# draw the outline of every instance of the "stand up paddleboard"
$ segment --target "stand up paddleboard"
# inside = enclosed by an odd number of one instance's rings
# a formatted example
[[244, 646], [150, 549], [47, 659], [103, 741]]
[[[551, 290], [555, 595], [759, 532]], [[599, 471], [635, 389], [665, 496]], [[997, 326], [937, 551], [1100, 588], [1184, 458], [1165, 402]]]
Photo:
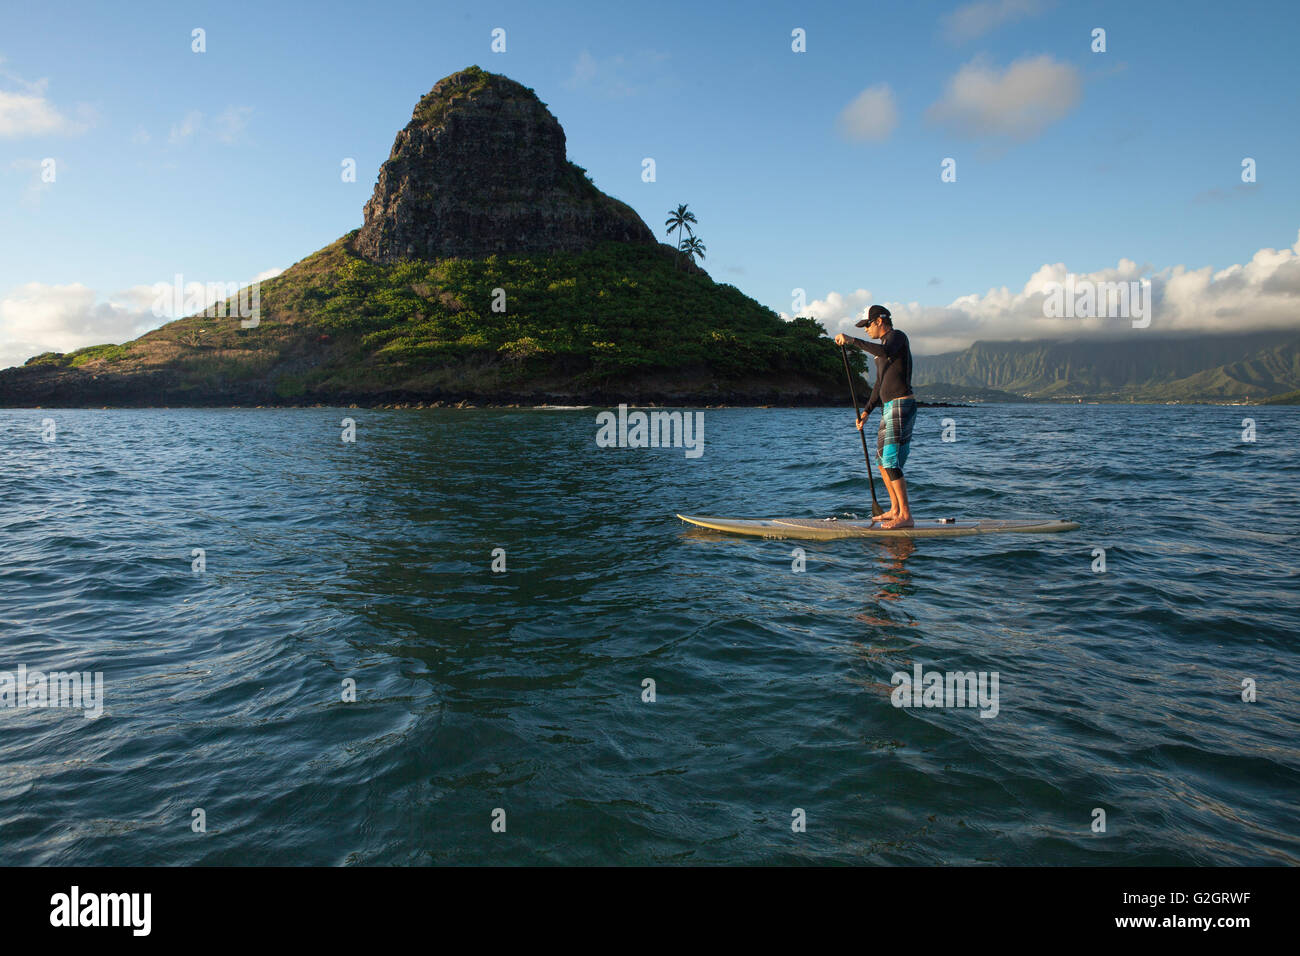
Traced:
[[737, 519], [679, 515], [680, 519], [690, 524], [709, 529], [733, 534], [774, 538], [825, 540], [844, 538], [954, 536], [999, 533], [1052, 533], [1075, 530], [1080, 527], [1079, 523], [1057, 519], [1019, 520], [974, 519], [970, 520], [916, 520], [913, 528], [884, 530], [866, 520], [814, 519], [785, 518], [777, 519]]

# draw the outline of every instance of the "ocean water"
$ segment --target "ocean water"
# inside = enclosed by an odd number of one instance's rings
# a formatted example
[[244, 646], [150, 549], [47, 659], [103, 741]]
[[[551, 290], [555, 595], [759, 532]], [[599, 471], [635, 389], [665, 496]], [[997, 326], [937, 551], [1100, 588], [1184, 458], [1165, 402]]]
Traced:
[[[0, 706], [0, 847], [8, 864], [1226, 864], [1300, 863], [1300, 651], [1300, 453], [1300, 409], [1030, 405], [920, 410], [908, 475], [918, 516], [1071, 517], [1083, 528], [1059, 535], [811, 543], [732, 538], [684, 526], [673, 512], [749, 516], [868, 514], [870, 503], [860, 446], [847, 409], [705, 409], [703, 451], [596, 447], [596, 410], [0, 410], [0, 671], [101, 673], [102, 715], [67, 707]], [[894, 707], [894, 674], [996, 673], [996, 715], [990, 707]], [[356, 420], [355, 442], [343, 442], [343, 418]]]

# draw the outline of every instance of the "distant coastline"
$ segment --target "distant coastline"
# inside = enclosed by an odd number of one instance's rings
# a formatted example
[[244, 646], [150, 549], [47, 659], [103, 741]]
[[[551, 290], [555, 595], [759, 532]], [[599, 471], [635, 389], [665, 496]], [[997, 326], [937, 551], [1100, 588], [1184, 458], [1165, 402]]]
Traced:
[[[816, 401], [794, 402], [729, 401], [679, 399], [662, 401], [648, 400], [629, 400], [625, 397], [563, 401], [553, 397], [550, 401], [515, 401], [500, 399], [456, 399], [425, 401], [367, 401], [247, 403], [165, 404], [138, 403], [105, 405], [89, 404], [0, 405], [13, 410], [135, 410], [218, 409], [271, 410], [341, 408], [375, 410], [575, 410], [611, 408], [623, 404], [630, 408], [752, 409], [841, 408], [852, 407], [850, 402]], [[986, 406], [1024, 405], [1133, 407], [1234, 407], [1247, 408], [1300, 405], [1300, 398], [1282, 402], [1274, 400], [1236, 401], [1093, 401], [1025, 399], [1018, 402], [973, 401], [969, 402], [916, 402], [919, 408], [948, 408], [975, 409]]]

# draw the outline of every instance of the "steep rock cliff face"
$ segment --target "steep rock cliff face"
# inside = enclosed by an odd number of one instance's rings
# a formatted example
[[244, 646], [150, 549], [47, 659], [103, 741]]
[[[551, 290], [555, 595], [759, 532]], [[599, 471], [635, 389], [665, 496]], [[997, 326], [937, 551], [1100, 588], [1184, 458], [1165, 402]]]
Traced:
[[636, 243], [656, 243], [652, 232], [631, 208], [599, 191], [578, 167], [567, 160], [565, 132], [532, 90], [510, 79], [472, 67], [442, 79], [416, 106], [411, 122], [398, 133], [390, 156], [381, 169], [373, 195], [364, 208], [364, 225], [355, 243], [358, 253], [374, 262], [389, 263], [407, 259], [474, 258], [498, 253], [580, 251], [606, 240]]

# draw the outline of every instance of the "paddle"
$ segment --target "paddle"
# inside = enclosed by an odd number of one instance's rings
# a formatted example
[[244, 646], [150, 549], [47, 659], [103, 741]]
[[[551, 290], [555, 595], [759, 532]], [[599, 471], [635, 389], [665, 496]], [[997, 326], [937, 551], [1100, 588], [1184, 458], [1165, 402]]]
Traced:
[[[885, 513], [878, 502], [874, 486], [874, 474], [872, 468], [864, 429], [859, 429], [864, 455], [867, 465], [869, 477], [872, 502], [872, 517]], [[856, 392], [853, 382], [853, 375], [847, 357], [846, 346], [840, 345], [841, 351], [849, 386], [855, 409], [855, 422], [861, 418], [860, 406], [856, 397]]]

